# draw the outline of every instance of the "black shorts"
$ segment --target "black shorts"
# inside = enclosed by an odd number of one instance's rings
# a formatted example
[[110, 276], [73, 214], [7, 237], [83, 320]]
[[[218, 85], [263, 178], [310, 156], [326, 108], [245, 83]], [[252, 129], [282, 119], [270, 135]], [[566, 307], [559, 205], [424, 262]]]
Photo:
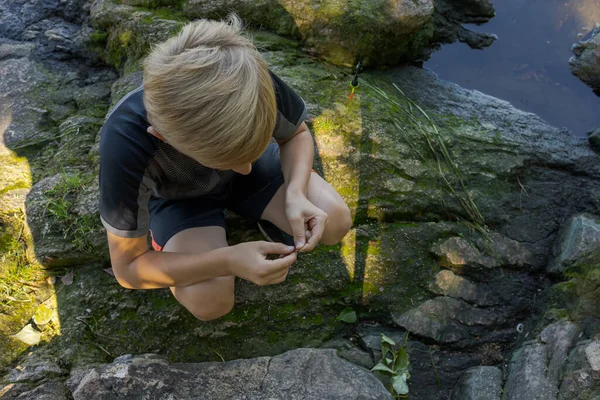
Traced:
[[152, 197], [149, 202], [150, 224], [154, 250], [161, 250], [171, 237], [184, 230], [197, 227], [216, 226], [226, 227], [224, 209], [233, 211], [245, 217], [259, 220], [263, 212], [279, 188], [283, 185], [284, 181], [280, 161], [279, 148], [277, 144], [270, 144], [267, 149], [253, 165], [250, 174], [246, 175], [238, 174], [218, 192], [191, 199], [174, 200]]

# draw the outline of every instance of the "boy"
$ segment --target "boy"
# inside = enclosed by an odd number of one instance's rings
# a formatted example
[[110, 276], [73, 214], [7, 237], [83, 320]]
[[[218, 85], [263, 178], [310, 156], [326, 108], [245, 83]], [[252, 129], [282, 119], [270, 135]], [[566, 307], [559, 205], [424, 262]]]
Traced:
[[[233, 15], [228, 23], [204, 20], [188, 24], [178, 35], [155, 47], [144, 63], [143, 86], [125, 96], [110, 114], [101, 132], [100, 155], [100, 210], [102, 221], [107, 230], [111, 261], [117, 281], [125, 288], [144, 289], [169, 287], [176, 299], [200, 320], [211, 320], [227, 314], [234, 306], [234, 281], [236, 276], [259, 285], [277, 284], [284, 281], [297, 253], [311, 251], [318, 243], [333, 244], [341, 240], [351, 226], [350, 211], [338, 193], [312, 170], [314, 147], [312, 137], [305, 123], [306, 111], [303, 99], [271, 72], [251, 42], [240, 35], [242, 23]], [[269, 224], [293, 236], [293, 243], [250, 242], [227, 247], [223, 208], [260, 221], [264, 231]], [[148, 249], [146, 238], [150, 229], [155, 252]]]

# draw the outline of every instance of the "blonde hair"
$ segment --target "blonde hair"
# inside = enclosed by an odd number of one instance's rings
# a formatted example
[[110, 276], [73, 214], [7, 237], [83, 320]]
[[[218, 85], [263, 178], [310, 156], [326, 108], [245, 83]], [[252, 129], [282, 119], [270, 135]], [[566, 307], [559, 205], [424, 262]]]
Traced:
[[144, 62], [144, 101], [150, 124], [177, 150], [208, 166], [223, 169], [257, 160], [266, 148], [272, 136], [276, 120], [276, 105], [273, 83], [266, 64], [251, 41], [241, 36], [242, 26], [240, 19], [234, 14], [225, 21], [199, 20], [186, 25], [179, 34], [154, 47]]

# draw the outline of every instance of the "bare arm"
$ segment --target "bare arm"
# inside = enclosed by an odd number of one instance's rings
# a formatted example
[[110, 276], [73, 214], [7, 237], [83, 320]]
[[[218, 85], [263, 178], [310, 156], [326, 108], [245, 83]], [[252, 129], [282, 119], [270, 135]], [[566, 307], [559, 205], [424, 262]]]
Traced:
[[307, 190], [314, 158], [314, 144], [312, 136], [304, 121], [292, 138], [280, 144], [280, 153], [282, 170], [286, 186], [286, 214], [293, 232], [295, 246], [298, 251], [304, 252], [313, 250], [319, 242], [325, 229], [328, 217], [326, 213], [310, 202], [307, 198]]
[[136, 238], [122, 238], [108, 232], [109, 247], [113, 269], [118, 282], [124, 287], [134, 289], [148, 289], [175, 286], [187, 286], [201, 281], [233, 274], [228, 269], [226, 259], [226, 253], [219, 248], [205, 253], [178, 253], [149, 251], [146, 237]]
[[[146, 289], [187, 286], [217, 277], [234, 275], [260, 285], [279, 283], [284, 280], [289, 266], [297, 259], [292, 249], [279, 243], [255, 242], [249, 242], [235, 246], [216, 249], [203, 253], [154, 252], [148, 249], [146, 237], [138, 238], [122, 238], [108, 232], [108, 239], [111, 260], [116, 279], [123, 287], [133, 289]], [[279, 254], [285, 257], [273, 260], [267, 260], [267, 254]]]
[[280, 149], [282, 170], [286, 186], [287, 195], [296, 195], [301, 194], [305, 197], [307, 189], [314, 158], [314, 143], [310, 132], [305, 122], [302, 122], [294, 136], [285, 142], [279, 143]]

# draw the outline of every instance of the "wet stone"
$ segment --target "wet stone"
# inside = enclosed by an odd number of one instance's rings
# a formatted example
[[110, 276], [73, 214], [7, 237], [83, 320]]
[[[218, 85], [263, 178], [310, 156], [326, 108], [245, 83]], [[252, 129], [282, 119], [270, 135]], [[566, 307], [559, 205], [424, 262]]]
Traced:
[[457, 385], [453, 390], [451, 400], [500, 400], [501, 396], [503, 380], [502, 379], [502, 372], [499, 368], [490, 366], [472, 367], [465, 371]]

